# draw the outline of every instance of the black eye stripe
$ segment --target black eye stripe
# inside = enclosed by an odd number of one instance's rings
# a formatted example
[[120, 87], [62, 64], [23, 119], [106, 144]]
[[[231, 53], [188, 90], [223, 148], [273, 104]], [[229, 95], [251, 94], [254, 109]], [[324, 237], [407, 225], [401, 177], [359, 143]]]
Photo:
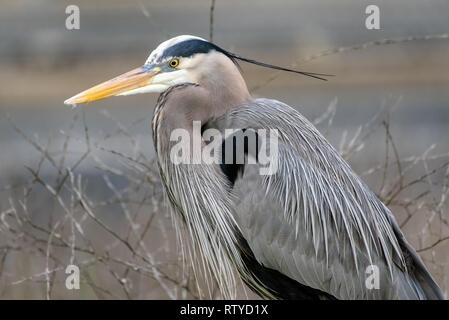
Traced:
[[224, 50], [211, 43], [201, 40], [195, 39], [183, 41], [166, 49], [162, 54], [161, 58], [168, 57], [174, 57], [172, 56], [181, 57], [190, 57], [197, 53], [207, 53], [212, 50], [220, 51], [224, 53]]

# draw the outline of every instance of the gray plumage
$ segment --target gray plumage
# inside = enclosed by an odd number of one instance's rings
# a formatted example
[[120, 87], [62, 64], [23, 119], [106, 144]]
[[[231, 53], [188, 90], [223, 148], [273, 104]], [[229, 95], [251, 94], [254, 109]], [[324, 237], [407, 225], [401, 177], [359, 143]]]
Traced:
[[[301, 283], [327, 293], [339, 299], [420, 299], [441, 297], [439, 290], [416, 253], [406, 241], [387, 207], [373, 194], [311, 123], [295, 110], [275, 100], [256, 99], [227, 113], [218, 122], [225, 121], [229, 127], [279, 128], [279, 170], [272, 176], [253, 175], [254, 182], [248, 187], [249, 176], [245, 176], [236, 183], [234, 190], [241, 204], [235, 211], [238, 223], [255, 255], [263, 265], [279, 271]], [[367, 276], [365, 270], [371, 264], [380, 268], [380, 289], [368, 289], [365, 284]]]
[[[241, 262], [238, 243], [233, 232], [235, 225], [240, 230], [260, 264], [280, 272], [300, 283], [327, 293], [339, 299], [434, 299], [443, 297], [416, 253], [406, 241], [390, 212], [358, 177], [312, 124], [292, 108], [275, 100], [258, 99], [247, 102], [228, 111], [217, 119], [209, 120], [209, 126], [221, 129], [228, 128], [279, 129], [279, 171], [271, 176], [261, 176], [254, 170], [246, 170], [245, 175], [237, 181], [232, 191], [228, 191], [228, 182], [216, 165], [172, 165], [163, 154], [167, 154], [170, 143], [158, 150], [161, 172], [167, 192], [176, 212], [175, 220], [182, 219], [202, 258], [208, 260], [213, 275], [217, 276], [220, 285], [225, 285], [225, 296], [232, 297], [232, 292], [226, 292], [233, 284], [231, 267], [238, 267], [246, 281], [253, 276]], [[365, 270], [371, 264], [380, 268], [380, 289], [368, 289], [365, 285], [366, 275]], [[277, 296], [264, 288], [260, 291], [267, 299]], [[184, 90], [195, 90], [195, 88], [173, 88], [182, 96]], [[166, 100], [164, 108], [169, 112], [171, 107]], [[172, 107], [183, 110], [177, 103]], [[161, 126], [170, 131], [162, 120]], [[258, 286], [257, 279], [249, 279]]]
[[[68, 103], [80, 103], [114, 95], [123, 95], [147, 92], [161, 92], [152, 119], [153, 136], [161, 177], [173, 215], [173, 221], [181, 242], [181, 247], [194, 263], [196, 275], [217, 283], [224, 298], [234, 298], [239, 279], [235, 271], [256, 292], [264, 298], [315, 299], [443, 299], [443, 295], [413, 248], [408, 244], [390, 211], [363, 182], [313, 125], [296, 110], [276, 100], [252, 98], [235, 63], [235, 59], [272, 67], [228, 52], [200, 38], [189, 36], [180, 36], [162, 43], [150, 56], [144, 66], [86, 91], [66, 101]], [[170, 155], [178, 141], [172, 141], [171, 134], [177, 129], [184, 129], [192, 138], [201, 142], [201, 149], [207, 148], [209, 142], [193, 129], [193, 121], [201, 121], [202, 130], [214, 129], [225, 134], [226, 129], [250, 130], [271, 129], [277, 130], [278, 151], [277, 158], [278, 170], [272, 175], [260, 175], [261, 163], [224, 165], [212, 163], [186, 164], [173, 162]], [[379, 288], [369, 288], [367, 269], [375, 265], [379, 272]], [[246, 156], [260, 159], [257, 147], [254, 155], [248, 149]], [[266, 138], [259, 134], [258, 146], [267, 144]], [[306, 72], [292, 71], [320, 78], [324, 75]], [[187, 156], [193, 161], [194, 152]]]
[[[159, 124], [159, 128], [154, 127], [155, 143], [164, 184], [175, 213], [175, 221], [181, 220], [194, 244], [196, 252], [210, 269], [211, 275], [216, 277], [225, 297], [233, 297], [233, 268], [239, 270], [245, 281], [261, 286], [242, 262], [239, 246], [234, 230], [238, 229], [246, 240], [259, 263], [268, 268], [276, 270], [306, 286], [314, 288], [340, 299], [433, 299], [443, 297], [416, 253], [406, 241], [387, 207], [374, 195], [312, 124], [294, 109], [276, 100], [261, 99], [251, 100], [236, 68], [223, 54], [214, 52], [203, 58], [203, 63], [198, 68], [213, 70], [214, 74], [196, 85], [185, 84], [171, 89], [162, 94], [156, 109], [153, 122]], [[232, 189], [228, 188], [229, 183], [217, 165], [173, 165], [167, 156], [174, 143], [167, 140], [173, 129], [183, 127], [190, 130], [193, 120], [201, 121], [211, 128], [222, 130], [228, 128], [277, 129], [279, 133], [279, 171], [271, 176], [261, 176], [248, 168]], [[370, 265], [377, 265], [380, 271], [380, 289], [368, 289], [365, 284], [367, 276], [365, 270]], [[257, 291], [266, 298], [273, 298], [278, 295], [263, 287]]]

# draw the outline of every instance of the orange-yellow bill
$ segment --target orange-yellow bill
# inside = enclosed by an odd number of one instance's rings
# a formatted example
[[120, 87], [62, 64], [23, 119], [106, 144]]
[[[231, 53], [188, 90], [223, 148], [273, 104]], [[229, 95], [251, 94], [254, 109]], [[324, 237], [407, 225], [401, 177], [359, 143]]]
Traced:
[[146, 86], [150, 84], [153, 77], [159, 72], [159, 68], [150, 69], [143, 67], [139, 67], [105, 82], [102, 83], [84, 91], [64, 101], [65, 104], [75, 104], [98, 100], [123, 93], [128, 91]]

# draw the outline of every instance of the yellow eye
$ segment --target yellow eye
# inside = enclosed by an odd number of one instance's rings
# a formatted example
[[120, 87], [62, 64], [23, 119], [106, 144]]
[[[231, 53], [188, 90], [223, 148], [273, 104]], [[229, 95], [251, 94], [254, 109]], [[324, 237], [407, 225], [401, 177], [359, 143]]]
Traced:
[[172, 59], [169, 63], [170, 67], [174, 68], [178, 66], [179, 64], [179, 60], [177, 59]]

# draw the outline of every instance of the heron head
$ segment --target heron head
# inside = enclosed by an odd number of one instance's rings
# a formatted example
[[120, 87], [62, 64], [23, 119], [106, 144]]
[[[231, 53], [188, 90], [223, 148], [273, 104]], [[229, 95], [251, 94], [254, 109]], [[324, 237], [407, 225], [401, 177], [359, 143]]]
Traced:
[[93, 87], [78, 94], [66, 100], [64, 104], [77, 104], [101, 99], [113, 96], [138, 94], [138, 93], [163, 92], [172, 86], [184, 83], [193, 83], [201, 85], [200, 80], [215, 75], [218, 71], [220, 64], [215, 62], [219, 60], [226, 61], [231, 64], [237, 59], [267, 67], [302, 74], [324, 80], [321, 76], [326, 76], [326, 75], [297, 71], [267, 64], [233, 54], [202, 38], [188, 35], [181, 35], [168, 40], [160, 44], [149, 56], [144, 65]]

